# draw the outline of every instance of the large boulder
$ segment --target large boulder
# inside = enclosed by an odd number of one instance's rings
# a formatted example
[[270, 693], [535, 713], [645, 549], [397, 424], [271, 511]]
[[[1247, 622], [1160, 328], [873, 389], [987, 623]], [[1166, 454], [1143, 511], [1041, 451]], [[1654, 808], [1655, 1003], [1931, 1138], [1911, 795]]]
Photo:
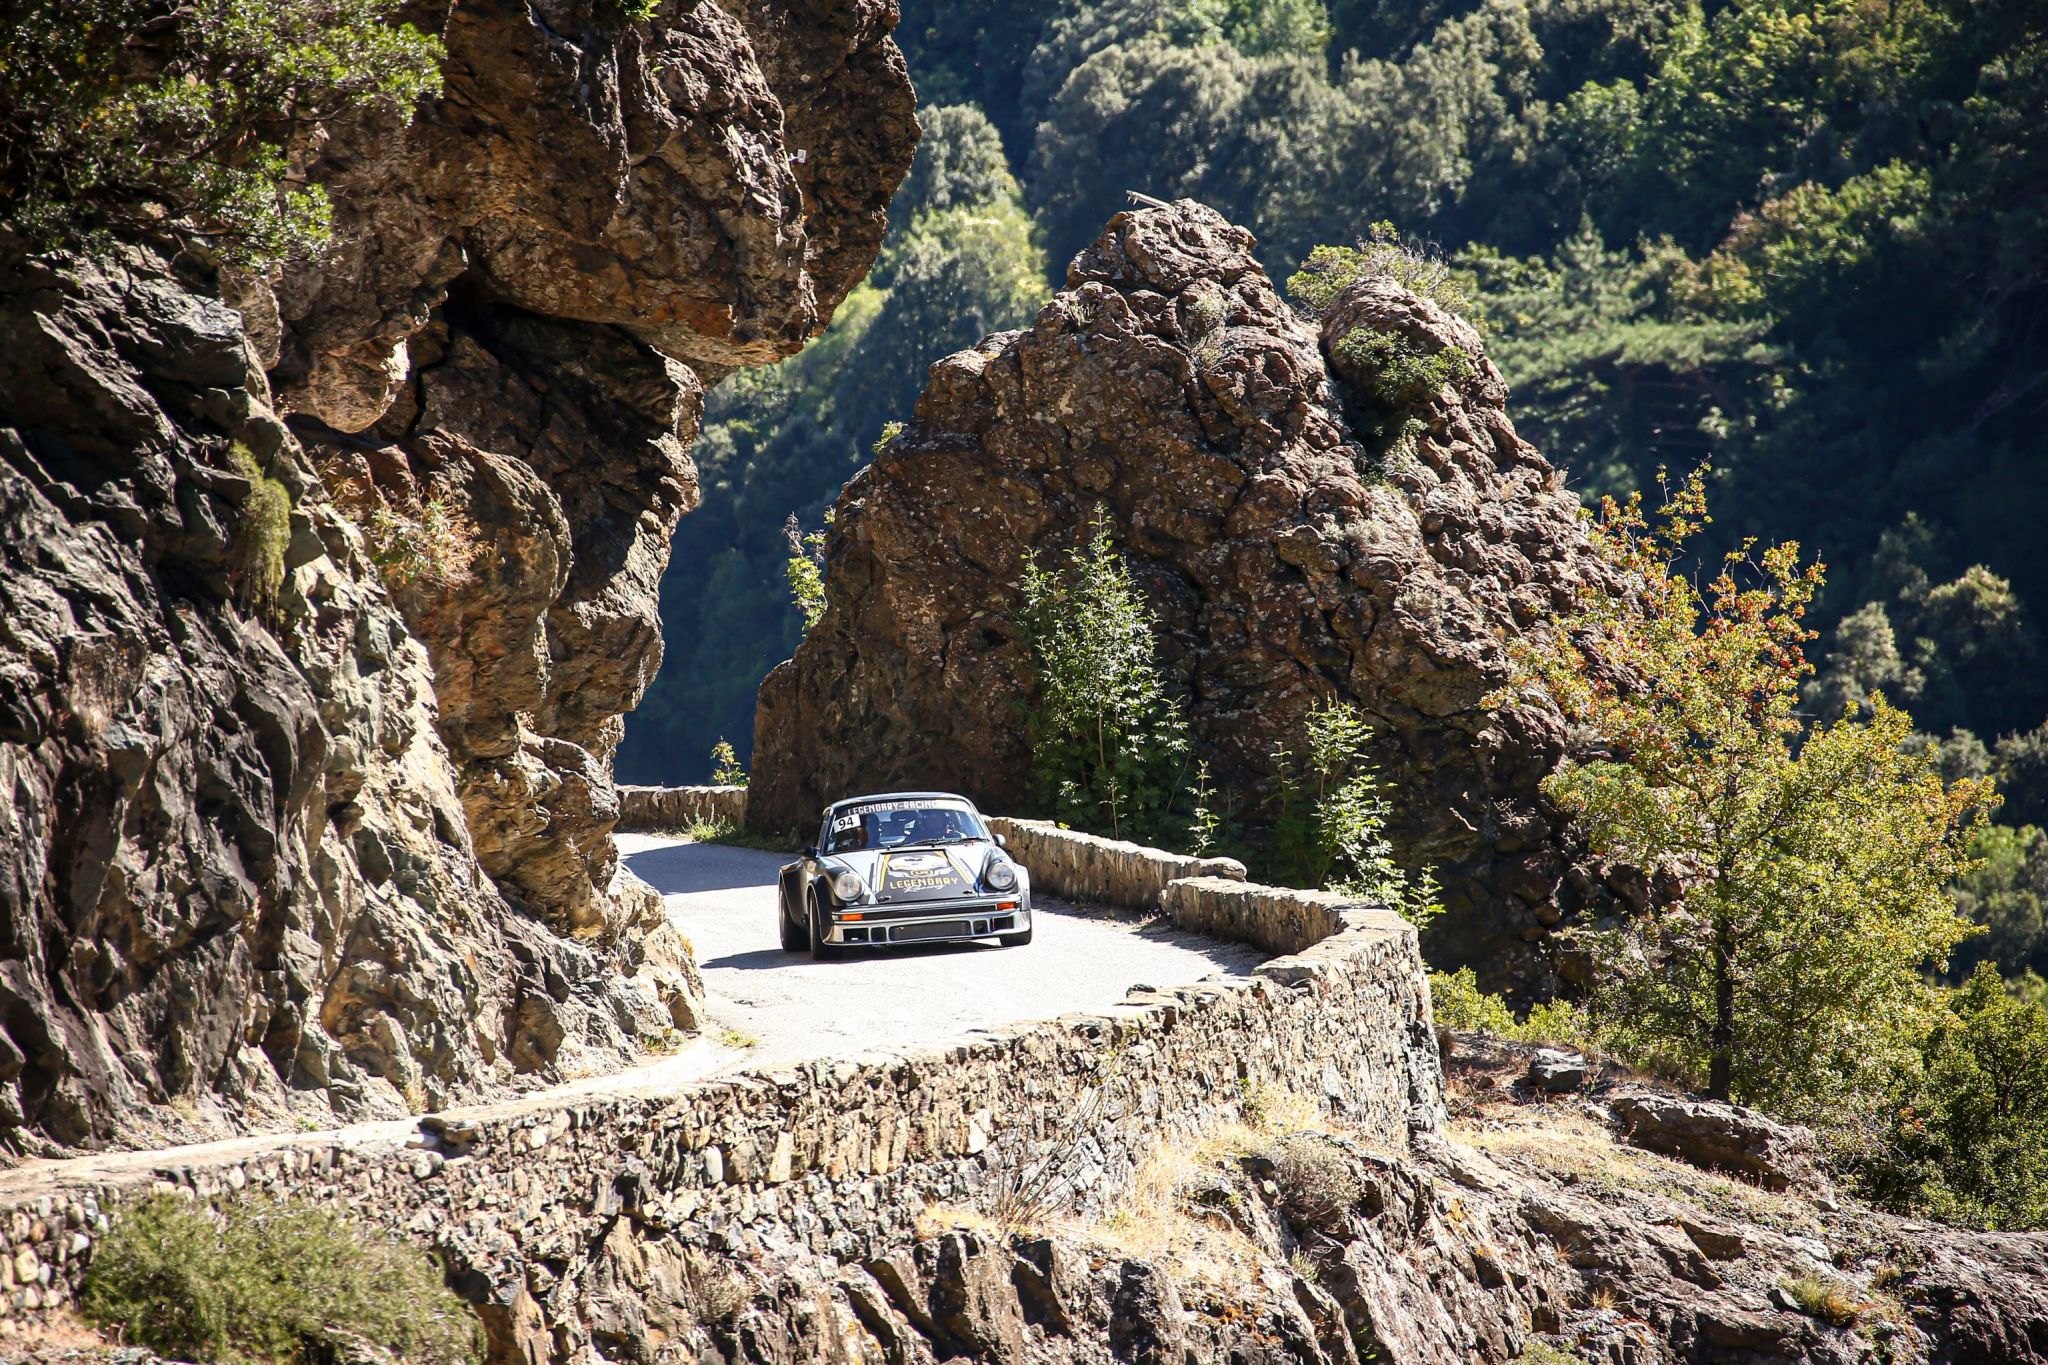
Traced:
[[1773, 1190], [1821, 1183], [1820, 1164], [1813, 1133], [1803, 1127], [1781, 1124], [1743, 1106], [1652, 1091], [1624, 1093], [1609, 1100], [1609, 1108], [1629, 1143], [1700, 1166], [1739, 1174]]
[[161, 1141], [343, 1116], [393, 1115], [637, 1056], [639, 1039], [697, 1023], [695, 969], [652, 892], [617, 864], [610, 751], [661, 656], [654, 596], [675, 522], [698, 497], [689, 454], [703, 389], [732, 368], [787, 356], [820, 328], [871, 263], [917, 134], [889, 0], [666, 4], [638, 23], [606, 0], [428, 1], [405, 12], [446, 42], [445, 93], [410, 121], [373, 114], [308, 130], [292, 159], [335, 198], [336, 248], [324, 259], [255, 279], [129, 249], [100, 263], [0, 255], [0, 1150]]
[[[862, 787], [933, 786], [962, 790], [998, 811], [1023, 805], [1030, 759], [1020, 715], [1033, 683], [1016, 620], [1024, 553], [1076, 546], [1100, 510], [1158, 614], [1160, 655], [1188, 698], [1195, 746], [1218, 781], [1255, 798], [1238, 809], [1257, 820], [1279, 746], [1297, 741], [1306, 711], [1323, 697], [1356, 703], [1376, 724], [1375, 756], [1396, 785], [1393, 836], [1404, 861], [1437, 865], [1450, 911], [1435, 932], [1438, 957], [1479, 964], [1492, 985], [1544, 986], [1551, 966], [1537, 939], [1576, 904], [1557, 816], [1538, 791], [1565, 748], [1560, 717], [1541, 705], [1488, 704], [1509, 673], [1508, 640], [1571, 602], [1599, 567], [1560, 475], [1516, 435], [1502, 407], [1507, 390], [1470, 326], [1385, 278], [1350, 287], [1315, 325], [1288, 307], [1253, 256], [1251, 235], [1186, 201], [1117, 215], [1028, 331], [997, 334], [934, 365], [912, 421], [842, 493], [827, 546], [826, 614], [761, 690], [749, 818], [766, 825], [799, 826], [827, 800]], [[1449, 350], [1449, 361], [1389, 372], [1386, 357], [1430, 358]], [[1445, 376], [1434, 386], [1393, 382], [1415, 370]]]

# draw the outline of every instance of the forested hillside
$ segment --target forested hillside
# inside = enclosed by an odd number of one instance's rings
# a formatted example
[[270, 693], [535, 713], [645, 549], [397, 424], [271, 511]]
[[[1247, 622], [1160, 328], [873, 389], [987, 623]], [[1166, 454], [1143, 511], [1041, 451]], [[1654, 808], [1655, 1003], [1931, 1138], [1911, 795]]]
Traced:
[[1443, 254], [1468, 278], [1472, 312], [1511, 383], [1518, 426], [1589, 495], [1651, 484], [1658, 469], [1714, 464], [1717, 531], [1799, 541], [1831, 566], [1810, 710], [1829, 716], [1877, 688], [1908, 708], [1954, 772], [1997, 775], [2007, 798], [1964, 899], [1996, 929], [1962, 952], [2047, 966], [2048, 841], [2028, 826], [2048, 818], [2048, 661], [2030, 605], [2048, 601], [2048, 440], [2039, 429], [2048, 403], [2048, 52], [2042, 8], [2031, 0], [1761, 0], [1705, 7], [1669, 0], [1052, 0], [996, 6], [957, 0], [905, 0], [900, 31], [927, 129], [914, 174], [895, 198], [883, 261], [818, 345], [774, 371], [734, 378], [712, 397], [700, 446], [705, 507], [684, 521], [670, 572], [667, 667], [628, 729], [622, 780], [700, 779], [721, 735], [746, 750], [756, 684], [804, 627], [787, 585], [787, 518], [807, 529], [922, 386], [924, 365], [992, 330], [1027, 323], [1063, 263], [1132, 192], [1199, 199], [1258, 232], [1266, 266], [1284, 279], [1320, 244], [1352, 244], [1383, 223]]

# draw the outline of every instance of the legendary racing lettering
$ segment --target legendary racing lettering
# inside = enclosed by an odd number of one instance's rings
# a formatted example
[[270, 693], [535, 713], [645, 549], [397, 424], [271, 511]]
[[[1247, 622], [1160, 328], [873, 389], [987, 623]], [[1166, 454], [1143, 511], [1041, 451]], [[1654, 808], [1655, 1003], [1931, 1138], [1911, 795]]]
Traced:
[[876, 813], [915, 810], [941, 810], [968, 811], [972, 809], [966, 802], [925, 799], [915, 799], [865, 803], [847, 808], [834, 817], [830, 830], [835, 834], [856, 828], [864, 817]]

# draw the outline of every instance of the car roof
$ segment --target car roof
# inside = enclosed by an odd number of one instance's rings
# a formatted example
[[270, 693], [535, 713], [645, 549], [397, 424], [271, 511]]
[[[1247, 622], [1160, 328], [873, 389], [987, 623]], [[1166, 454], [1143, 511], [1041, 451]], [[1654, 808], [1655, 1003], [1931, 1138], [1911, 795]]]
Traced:
[[970, 800], [955, 793], [932, 791], [904, 791], [898, 792], [873, 793], [841, 799], [825, 807], [828, 812], [844, 806], [865, 804], [870, 802], [916, 800], [942, 800], [959, 802], [978, 810]]

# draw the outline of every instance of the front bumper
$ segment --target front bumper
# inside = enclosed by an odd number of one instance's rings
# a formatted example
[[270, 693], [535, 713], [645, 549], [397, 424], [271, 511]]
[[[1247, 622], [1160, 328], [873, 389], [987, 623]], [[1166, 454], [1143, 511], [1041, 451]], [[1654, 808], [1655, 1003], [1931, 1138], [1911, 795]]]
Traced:
[[848, 946], [883, 946], [959, 942], [1023, 932], [1031, 926], [1031, 910], [1028, 900], [1013, 896], [940, 903], [928, 906], [875, 908], [853, 907], [833, 913], [825, 935], [826, 943]]

